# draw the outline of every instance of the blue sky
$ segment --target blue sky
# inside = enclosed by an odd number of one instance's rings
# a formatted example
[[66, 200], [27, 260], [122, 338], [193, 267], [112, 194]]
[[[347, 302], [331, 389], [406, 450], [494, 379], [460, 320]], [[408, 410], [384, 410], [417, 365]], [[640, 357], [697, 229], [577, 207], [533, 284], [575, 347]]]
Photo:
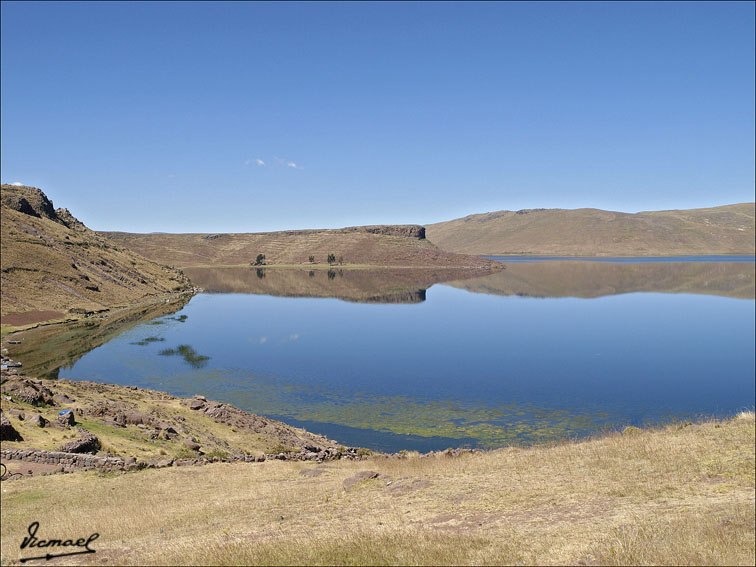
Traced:
[[429, 223], [492, 210], [538, 207], [590, 207], [627, 211], [713, 206], [754, 200], [754, 2], [533, 3], [56, 3], [2, 2], [1, 104], [2, 181], [35, 185], [94, 229], [145, 232], [238, 232], [387, 223]]

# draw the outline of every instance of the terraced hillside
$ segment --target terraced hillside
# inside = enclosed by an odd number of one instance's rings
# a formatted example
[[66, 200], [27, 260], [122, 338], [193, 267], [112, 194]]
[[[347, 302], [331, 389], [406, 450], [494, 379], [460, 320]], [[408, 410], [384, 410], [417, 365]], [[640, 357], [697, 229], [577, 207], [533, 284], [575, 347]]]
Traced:
[[55, 209], [41, 190], [33, 187], [2, 185], [0, 210], [1, 230], [0, 290], [2, 323], [16, 326], [68, 317], [74, 314], [129, 304], [188, 289], [188, 280], [177, 271], [157, 264], [91, 231], [65, 209]]
[[622, 256], [702, 255], [727, 254], [754, 254], [756, 247], [754, 243], [754, 203], [743, 203], [713, 208], [644, 212], [632, 214], [594, 209], [528, 209], [517, 211], [502, 211], [473, 215], [449, 221], [427, 225], [427, 238], [442, 249], [458, 253], [489, 255]]
[[484, 268], [495, 266], [491, 261], [463, 254], [450, 253], [439, 249], [425, 239], [423, 226], [402, 226], [353, 227], [333, 230], [306, 230], [263, 233], [219, 234], [139, 234], [116, 232], [104, 232], [100, 234], [157, 262], [183, 267], [194, 266], [242, 265], [247, 266], [260, 254], [264, 254], [266, 265], [296, 265], [328, 267], [327, 258], [332, 253], [337, 263], [348, 266], [373, 267], [460, 267]]

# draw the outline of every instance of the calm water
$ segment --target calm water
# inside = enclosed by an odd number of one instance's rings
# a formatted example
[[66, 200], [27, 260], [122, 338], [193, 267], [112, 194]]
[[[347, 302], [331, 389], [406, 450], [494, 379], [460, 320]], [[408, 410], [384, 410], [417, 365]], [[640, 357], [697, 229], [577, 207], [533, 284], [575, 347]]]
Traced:
[[[546, 272], [503, 272], [496, 276], [432, 285], [419, 300], [405, 304], [358, 303], [331, 298], [276, 297], [259, 292], [199, 294], [178, 312], [129, 329], [60, 371], [60, 378], [95, 380], [154, 388], [180, 395], [200, 394], [331, 436], [342, 443], [384, 450], [416, 449], [427, 450], [463, 445], [492, 447], [582, 435], [610, 428], [674, 419], [729, 415], [754, 406], [754, 308], [753, 291], [753, 266], [709, 273], [707, 266], [686, 272], [711, 287], [712, 273], [738, 281], [719, 296], [675, 280], [674, 287], [692, 288], [694, 293], [629, 293], [591, 297], [523, 297], [500, 281], [506, 276], [535, 287]], [[587, 271], [593, 280], [602, 277], [627, 280], [626, 271]], [[659, 271], [640, 272], [637, 278], [648, 289], [648, 278]], [[664, 272], [665, 281], [650, 289], [666, 290], [670, 273]], [[572, 263], [569, 281], [582, 281], [573, 273], [579, 263]]]
[[756, 260], [756, 256], [750, 255], [714, 255], [708, 256], [672, 256], [650, 257], [569, 257], [547, 256], [540, 257], [528, 256], [486, 256], [484, 257], [502, 262], [533, 262], [556, 261], [585, 261], [619, 263], [671, 263], [694, 262], [743, 262], [754, 263]]

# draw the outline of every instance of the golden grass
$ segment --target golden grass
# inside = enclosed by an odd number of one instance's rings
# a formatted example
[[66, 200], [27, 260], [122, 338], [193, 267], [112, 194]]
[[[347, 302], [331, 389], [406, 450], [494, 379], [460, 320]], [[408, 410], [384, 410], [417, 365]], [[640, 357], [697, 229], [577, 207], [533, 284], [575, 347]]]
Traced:
[[632, 214], [594, 209], [543, 209], [517, 212], [501, 211], [474, 215], [425, 226], [428, 240], [445, 250], [459, 253], [489, 255], [624, 256], [650, 256], [716, 254], [754, 254], [754, 202], [700, 209], [642, 212]]
[[[375, 457], [363, 462], [336, 462], [319, 465], [278, 461], [258, 464], [226, 464], [153, 470], [117, 475], [80, 474], [32, 478], [2, 484], [2, 562], [11, 563], [26, 555], [17, 547], [29, 523], [37, 520], [47, 537], [82, 536], [98, 530], [97, 555], [77, 558], [75, 562], [147, 564], [754, 564], [754, 414], [746, 412], [730, 420], [670, 426], [629, 435], [613, 434], [590, 440], [527, 448], [513, 448], [453, 458], [443, 456], [396, 458]], [[343, 482], [365, 468], [386, 476], [344, 487]], [[320, 470], [319, 476], [302, 476], [301, 470]]]

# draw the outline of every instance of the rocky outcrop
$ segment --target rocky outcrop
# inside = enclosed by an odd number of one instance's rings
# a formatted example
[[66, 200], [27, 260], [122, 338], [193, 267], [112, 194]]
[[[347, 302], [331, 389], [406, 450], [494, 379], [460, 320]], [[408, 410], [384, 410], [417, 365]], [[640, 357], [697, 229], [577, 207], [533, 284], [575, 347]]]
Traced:
[[5, 441], [21, 441], [23, 440], [20, 434], [18, 433], [4, 414], [0, 413], [0, 440]]
[[61, 446], [58, 450], [59, 452], [72, 453], [95, 453], [100, 447], [100, 441], [94, 434], [82, 428], [76, 429], [81, 436], [77, 439]]
[[372, 225], [370, 226], [364, 226], [348, 227], [343, 229], [344, 232], [365, 232], [375, 234], [396, 236], [419, 239], [420, 240], [425, 239], [425, 227], [418, 225]]
[[12, 209], [28, 215], [40, 218], [47, 218], [56, 222], [60, 222], [57, 215], [53, 204], [40, 189], [35, 187], [3, 185], [2, 199], [2, 203]]
[[233, 427], [238, 430], [246, 431], [268, 435], [278, 440], [280, 445], [300, 449], [306, 453], [318, 453], [334, 446], [335, 442], [321, 435], [304, 432], [300, 436], [291, 428], [280, 422], [246, 412], [231, 405], [207, 400], [204, 396], [197, 396], [182, 402], [191, 409], [203, 413], [218, 423]]
[[9, 382], [3, 385], [2, 392], [9, 395], [18, 400], [35, 406], [50, 405], [55, 405], [52, 392], [39, 380], [29, 379], [21, 379]]
[[57, 217], [57, 222], [63, 224], [69, 228], [78, 231], [82, 232], [88, 230], [84, 224], [71, 214], [69, 210], [65, 208], [59, 208], [54, 210]]

